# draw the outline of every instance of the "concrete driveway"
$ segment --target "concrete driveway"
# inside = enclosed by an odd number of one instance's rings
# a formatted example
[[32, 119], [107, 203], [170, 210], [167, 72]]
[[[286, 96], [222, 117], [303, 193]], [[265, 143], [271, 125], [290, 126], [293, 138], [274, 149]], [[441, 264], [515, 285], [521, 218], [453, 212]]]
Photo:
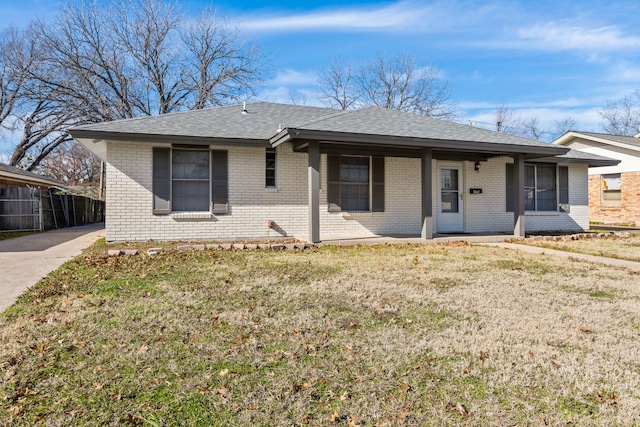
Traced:
[[0, 241], [0, 313], [12, 305], [21, 294], [44, 277], [67, 261], [78, 255], [86, 248], [105, 235], [104, 223], [83, 226], [66, 228]]

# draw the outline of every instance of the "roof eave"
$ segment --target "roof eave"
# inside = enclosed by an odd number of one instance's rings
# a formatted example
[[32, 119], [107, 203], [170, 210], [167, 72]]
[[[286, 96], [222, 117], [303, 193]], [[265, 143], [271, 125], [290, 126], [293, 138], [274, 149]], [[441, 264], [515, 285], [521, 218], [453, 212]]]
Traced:
[[568, 153], [569, 148], [556, 146], [534, 146], [500, 143], [423, 138], [387, 135], [360, 134], [287, 128], [269, 140], [274, 148], [285, 141], [298, 140], [311, 140], [348, 143], [371, 143], [389, 146], [420, 148], [432, 148], [465, 151], [480, 151], [491, 153], [527, 154], [531, 157], [540, 156], [556, 156]]

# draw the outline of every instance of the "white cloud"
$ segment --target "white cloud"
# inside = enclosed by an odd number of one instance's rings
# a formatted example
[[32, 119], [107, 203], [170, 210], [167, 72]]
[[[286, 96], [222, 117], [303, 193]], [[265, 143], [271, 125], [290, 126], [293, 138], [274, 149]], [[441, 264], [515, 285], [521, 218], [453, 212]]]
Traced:
[[342, 8], [328, 8], [297, 14], [278, 14], [254, 16], [246, 15], [242, 21], [243, 28], [251, 30], [289, 32], [298, 31], [318, 31], [327, 30], [366, 31], [389, 30], [411, 33], [432, 33], [445, 31], [452, 32], [475, 27], [470, 22], [483, 23], [487, 16], [494, 16], [496, 8], [504, 12], [504, 6], [499, 6], [495, 3], [469, 6], [468, 2], [452, 1], [436, 1], [428, 2], [416, 0], [403, 0], [379, 5], [353, 6]]
[[568, 50], [594, 52], [608, 52], [612, 50], [625, 50], [636, 49], [640, 47], [640, 37], [626, 35], [616, 26], [589, 27], [568, 25], [558, 22], [551, 22], [543, 24], [537, 24], [533, 26], [522, 28], [517, 32], [522, 41], [538, 49], [559, 51], [560, 50]]
[[267, 84], [270, 86], [277, 86], [286, 85], [299, 86], [314, 85], [316, 81], [317, 76], [315, 72], [310, 72], [300, 71], [291, 69], [278, 70], [276, 77]]

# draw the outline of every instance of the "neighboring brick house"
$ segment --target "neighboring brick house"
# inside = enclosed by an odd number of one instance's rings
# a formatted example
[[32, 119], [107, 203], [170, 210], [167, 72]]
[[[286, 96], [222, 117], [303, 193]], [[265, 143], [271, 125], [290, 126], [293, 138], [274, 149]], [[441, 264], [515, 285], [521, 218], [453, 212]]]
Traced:
[[593, 154], [619, 160], [619, 165], [597, 168], [589, 168], [589, 200], [590, 220], [607, 223], [631, 223], [640, 224], [640, 134], [633, 136], [626, 136], [584, 132], [570, 131], [556, 140], [554, 144], [582, 151], [589, 155]]
[[107, 162], [107, 206], [106, 229], [108, 241], [145, 240], [170, 240], [259, 239], [288, 236], [316, 242], [333, 238], [388, 235], [417, 235], [429, 240], [436, 233], [505, 233], [518, 235], [537, 230], [583, 230], [588, 228], [587, 167], [617, 164], [613, 160], [515, 136], [403, 112], [375, 107], [344, 111], [324, 108], [258, 102], [242, 106], [238, 105], [82, 126], [69, 130], [73, 137]]

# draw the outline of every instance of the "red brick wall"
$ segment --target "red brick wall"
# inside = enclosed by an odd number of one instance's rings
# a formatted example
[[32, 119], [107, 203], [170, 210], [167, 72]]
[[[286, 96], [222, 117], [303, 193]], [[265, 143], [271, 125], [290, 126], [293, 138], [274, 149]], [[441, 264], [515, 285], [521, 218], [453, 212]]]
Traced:
[[590, 221], [595, 221], [607, 223], [640, 223], [640, 172], [621, 173], [621, 206], [602, 206], [601, 200], [602, 180], [601, 175], [589, 175], [589, 205]]

